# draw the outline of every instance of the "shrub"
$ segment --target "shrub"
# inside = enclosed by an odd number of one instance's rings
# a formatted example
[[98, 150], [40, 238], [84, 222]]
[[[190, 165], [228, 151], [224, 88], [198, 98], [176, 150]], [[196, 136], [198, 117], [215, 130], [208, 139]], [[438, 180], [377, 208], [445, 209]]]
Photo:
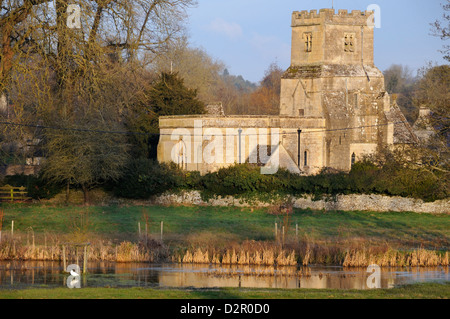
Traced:
[[145, 199], [151, 197], [149, 196], [160, 194], [168, 190], [175, 189], [182, 185], [183, 185], [183, 174], [174, 165], [160, 164], [157, 162], [149, 159], [141, 158], [131, 160], [125, 169], [123, 175], [114, 186], [113, 189], [115, 195], [120, 197], [140, 199]]
[[184, 175], [183, 184], [181, 185], [183, 188], [192, 189], [198, 189], [201, 187], [202, 177], [199, 171], [192, 171], [190, 172], [185, 172]]
[[[419, 198], [427, 201], [448, 198], [449, 194], [449, 181], [448, 174], [444, 172], [433, 172], [404, 167], [392, 162], [387, 162], [384, 166], [380, 167], [367, 160], [355, 163], [349, 173], [335, 172], [324, 170], [313, 176], [301, 176], [280, 168], [276, 174], [270, 175], [264, 175], [260, 173], [260, 167], [248, 164], [235, 165], [201, 176], [199, 172], [186, 172], [181, 170], [174, 164], [160, 164], [155, 161], [143, 158], [132, 159], [125, 168], [121, 178], [116, 182], [108, 182], [106, 189], [112, 191], [118, 197], [137, 199], [146, 199], [153, 195], [157, 195], [170, 190], [193, 189], [202, 191], [202, 196], [206, 198], [212, 195], [227, 196], [256, 196], [260, 199], [272, 199], [281, 195], [290, 195], [297, 196], [309, 193], [315, 199], [320, 199], [323, 195], [352, 194], [374, 194]], [[63, 185], [51, 184], [40, 176], [13, 175], [5, 177], [3, 183], [15, 186], [27, 186], [29, 196], [35, 199], [43, 199], [52, 198], [63, 189]]]
[[234, 195], [257, 192], [270, 192], [279, 188], [280, 184], [280, 180], [274, 175], [264, 175], [260, 173], [260, 168], [252, 165], [234, 165], [227, 168], [220, 169], [216, 172], [206, 174], [201, 181], [201, 186], [204, 191], [218, 195]]
[[406, 168], [400, 168], [396, 170], [386, 168], [380, 169], [380, 175], [373, 182], [373, 190], [377, 193], [395, 196], [410, 197], [423, 199], [425, 201], [433, 201], [439, 199], [443, 199], [448, 197], [448, 180], [445, 176], [439, 177], [429, 171]]
[[374, 183], [378, 177], [380, 179], [380, 169], [374, 164], [367, 160], [363, 160], [365, 161], [355, 163], [352, 167], [348, 177], [349, 177], [349, 187], [352, 192], [363, 193], [369, 193], [374, 191]]
[[352, 194], [379, 194], [418, 198], [428, 201], [447, 198], [449, 189], [448, 176], [442, 173], [440, 177], [433, 173], [427, 171], [402, 167], [390, 162], [380, 167], [367, 160], [355, 163], [349, 173], [339, 172], [331, 172], [325, 169], [315, 176], [301, 176], [281, 168], [275, 175], [261, 175], [258, 167], [246, 164], [242, 165], [235, 165], [227, 168], [223, 168], [216, 172], [207, 174], [202, 177], [197, 176], [198, 180], [196, 184], [205, 193], [225, 196], [255, 193], [259, 195], [266, 193], [273, 193], [295, 195], [309, 194], [318, 199], [325, 195]]

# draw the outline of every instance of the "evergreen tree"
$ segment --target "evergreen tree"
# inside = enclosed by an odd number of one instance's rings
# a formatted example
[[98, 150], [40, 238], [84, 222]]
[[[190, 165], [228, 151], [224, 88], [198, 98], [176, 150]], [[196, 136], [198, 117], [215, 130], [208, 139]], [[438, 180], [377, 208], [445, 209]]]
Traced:
[[177, 73], [166, 73], [162, 72], [159, 79], [152, 88], [150, 92], [150, 97], [149, 104], [154, 114], [158, 116], [171, 115], [180, 115], [201, 114], [205, 113], [205, 104], [197, 99], [197, 90], [187, 88], [184, 84], [184, 80], [179, 77]]
[[205, 105], [197, 97], [197, 90], [187, 88], [184, 84], [184, 80], [179, 77], [177, 73], [165, 73], [163, 72], [149, 90], [146, 94], [149, 99], [142, 104], [134, 106], [132, 112], [127, 117], [126, 124], [129, 131], [143, 133], [150, 133], [154, 135], [131, 135], [129, 143], [134, 146], [132, 150], [134, 157], [144, 157], [156, 159], [156, 151], [159, 138], [159, 116], [201, 114], [205, 113]]

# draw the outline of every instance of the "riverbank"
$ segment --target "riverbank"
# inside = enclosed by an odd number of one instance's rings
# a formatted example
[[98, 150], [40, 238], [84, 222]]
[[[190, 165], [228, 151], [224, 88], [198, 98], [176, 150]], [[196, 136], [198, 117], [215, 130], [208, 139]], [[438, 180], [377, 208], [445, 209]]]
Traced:
[[137, 288], [118, 289], [116, 288], [92, 288], [72, 289], [64, 288], [48, 289], [42, 288], [36, 289], [14, 290], [0, 290], [0, 299], [450, 299], [450, 281], [443, 284], [432, 283], [408, 285], [389, 289], [357, 290], [315, 289], [247, 289], [231, 288], [209, 289], [191, 289]]
[[355, 240], [361, 238], [375, 242], [398, 243], [414, 247], [439, 247], [450, 248], [450, 214], [423, 214], [407, 212], [390, 212], [330, 211], [306, 209], [294, 209], [290, 215], [279, 215], [271, 214], [269, 208], [234, 207], [140, 205], [82, 206], [48, 206], [36, 204], [3, 204], [2, 208], [4, 212], [3, 233], [9, 234], [14, 220], [14, 232], [19, 233], [35, 232], [36, 238], [45, 234], [52, 235], [67, 235], [68, 239], [72, 237], [91, 237], [99, 236], [104, 239], [119, 240], [137, 240], [140, 235], [148, 234], [156, 239], [160, 239], [161, 231], [161, 222], [163, 222], [163, 241], [168, 242], [179, 242], [188, 244], [230, 242], [241, 242], [245, 240], [273, 240], [275, 236], [275, 222], [281, 235], [283, 225], [285, 237], [306, 236], [315, 242], [328, 241]]
[[[381, 267], [425, 267], [446, 266], [450, 265], [449, 251], [423, 249], [423, 248], [403, 250], [385, 245], [372, 245], [366, 242], [352, 243], [354, 242], [341, 243], [342, 247], [333, 243], [323, 244], [314, 244], [305, 239], [283, 243], [277, 242], [263, 242], [247, 241], [240, 243], [222, 244], [222, 248], [212, 246], [205, 248], [195, 246], [188, 248], [172, 247], [163, 243], [152, 240], [146, 240], [135, 243], [124, 241], [117, 244], [97, 240], [86, 245], [86, 250], [78, 244], [69, 243], [57, 238], [53, 238], [53, 242], [45, 245], [38, 245], [34, 243], [22, 244], [18, 239], [4, 240], [0, 244], [0, 260], [43, 261], [52, 261], [83, 262], [86, 255], [86, 261], [119, 262], [125, 263], [134, 262], [147, 262], [154, 263], [167, 262], [189, 264], [241, 265], [258, 265], [275, 267], [292, 266], [308, 266], [309, 264], [338, 265], [346, 267], [367, 267], [372, 264], [376, 264]], [[292, 275], [301, 275], [301, 270]]]
[[[393, 213], [325, 211], [294, 209], [290, 215], [274, 215], [266, 208], [211, 207], [197, 206], [93, 206], [89, 207], [65, 206], [51, 207], [33, 204], [2, 205], [4, 211], [3, 236], [0, 245], [0, 259], [41, 260], [62, 260], [62, 243], [91, 243], [89, 250], [89, 261], [149, 262], [214, 263], [237, 264], [288, 265], [329, 264], [363, 267], [376, 262], [381, 266], [432, 266], [449, 264], [450, 230], [450, 214]], [[67, 257], [75, 259], [75, 248], [67, 247]], [[14, 234], [10, 234], [14, 222]]]

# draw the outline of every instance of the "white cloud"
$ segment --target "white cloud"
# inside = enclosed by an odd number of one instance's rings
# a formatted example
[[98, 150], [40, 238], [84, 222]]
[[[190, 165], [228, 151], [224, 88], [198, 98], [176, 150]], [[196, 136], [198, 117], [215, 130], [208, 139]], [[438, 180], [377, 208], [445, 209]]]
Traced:
[[240, 37], [244, 34], [240, 25], [234, 22], [230, 22], [232, 23], [226, 21], [221, 18], [216, 18], [216, 19], [212, 21], [208, 27], [211, 30], [218, 33], [225, 35], [229, 38], [231, 39], [235, 39]]

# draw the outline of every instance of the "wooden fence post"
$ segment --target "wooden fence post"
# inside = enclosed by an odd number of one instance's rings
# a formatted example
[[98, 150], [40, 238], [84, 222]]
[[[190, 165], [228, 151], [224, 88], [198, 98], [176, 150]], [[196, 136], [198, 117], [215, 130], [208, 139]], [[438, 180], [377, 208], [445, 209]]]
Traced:
[[146, 221], [145, 228], [145, 240], [147, 244], [148, 238], [148, 224]]
[[[14, 220], [12, 220], [11, 229], [11, 238], [12, 240], [14, 236]], [[13, 239], [13, 254], [15, 255], [16, 251], [15, 242]]]
[[83, 270], [83, 274], [86, 274], [87, 272], [87, 245], [85, 245], [84, 248], [84, 255]]
[[277, 240], [277, 222], [275, 222], [275, 240]]
[[78, 266], [79, 262], [79, 248], [80, 247], [76, 246], [76, 263]]
[[63, 243], [63, 264], [64, 270], [65, 272], [67, 268], [66, 267], [66, 255], [65, 246]]
[[163, 242], [163, 221], [161, 221], [161, 242]]

